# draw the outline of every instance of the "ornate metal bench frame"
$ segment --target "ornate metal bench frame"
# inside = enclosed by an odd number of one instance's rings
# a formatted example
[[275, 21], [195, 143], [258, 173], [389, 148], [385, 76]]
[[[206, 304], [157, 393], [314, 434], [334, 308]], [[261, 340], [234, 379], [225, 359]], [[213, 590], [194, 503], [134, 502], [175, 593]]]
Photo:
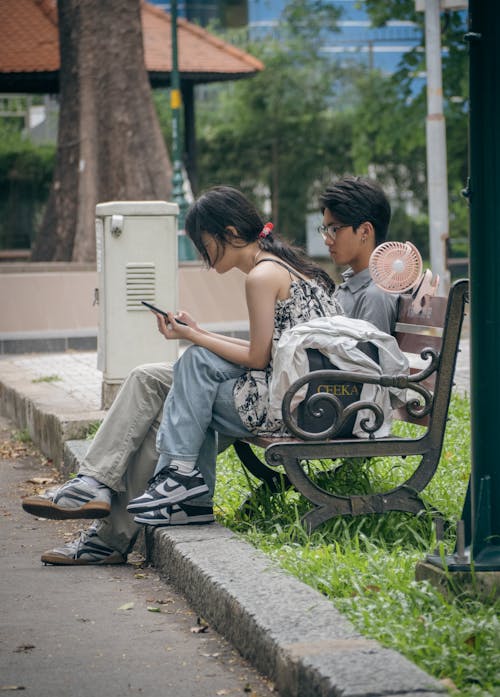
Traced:
[[[271, 493], [286, 485], [292, 485], [314, 505], [301, 520], [309, 531], [334, 516], [353, 516], [397, 510], [416, 514], [426, 508], [420, 494], [435, 474], [441, 454], [466, 303], [468, 302], [468, 280], [454, 282], [449, 294], [441, 339], [429, 336], [429, 345], [420, 351], [421, 358], [426, 362], [425, 367], [409, 375], [372, 377], [367, 375], [334, 370], [317, 371], [306, 375], [294, 383], [286, 393], [282, 406], [284, 422], [295, 438], [264, 439], [260, 438], [235, 442], [235, 449], [245, 467], [265, 483]], [[415, 438], [397, 437], [375, 438], [373, 434], [380, 426], [384, 418], [381, 408], [372, 403], [359, 401], [345, 408], [334, 394], [314, 394], [305, 406], [313, 417], [323, 416], [325, 404], [332, 410], [332, 422], [330, 427], [317, 434], [300, 428], [290, 408], [293, 395], [313, 378], [320, 378], [332, 383], [358, 382], [408, 389], [410, 398], [399, 412], [399, 419], [427, 425], [427, 432]], [[358, 457], [363, 458], [420, 455], [421, 459], [411, 476], [400, 485], [382, 493], [343, 495], [326, 492], [308, 476], [302, 463], [309, 460], [333, 460]], [[369, 436], [364, 440], [357, 437], [334, 439], [349, 417], [361, 410], [371, 412], [372, 418], [362, 420], [361, 426]], [[250, 448], [251, 443], [265, 447], [266, 465], [259, 460]], [[396, 331], [395, 335], [402, 350], [406, 350], [402, 337], [407, 335]], [[275, 468], [281, 464], [287, 475], [279, 474]], [[430, 302], [445, 300], [435, 297]]]

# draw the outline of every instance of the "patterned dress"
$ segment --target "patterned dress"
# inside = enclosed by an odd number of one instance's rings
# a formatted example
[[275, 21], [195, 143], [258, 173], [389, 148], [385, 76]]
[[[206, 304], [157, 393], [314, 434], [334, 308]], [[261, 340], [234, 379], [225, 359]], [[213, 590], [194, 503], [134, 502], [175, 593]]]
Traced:
[[302, 279], [291, 267], [275, 259], [264, 258], [257, 262], [271, 261], [279, 264], [287, 269], [293, 278], [290, 287], [290, 296], [283, 300], [278, 300], [275, 307], [274, 326], [271, 356], [271, 361], [265, 370], [249, 370], [237, 379], [233, 391], [234, 403], [242, 422], [249, 431], [261, 435], [278, 435], [285, 432], [282, 421], [271, 418], [269, 411], [269, 385], [271, 380], [274, 351], [283, 332], [289, 328], [317, 317], [343, 314], [342, 309], [331, 293], [316, 281]]

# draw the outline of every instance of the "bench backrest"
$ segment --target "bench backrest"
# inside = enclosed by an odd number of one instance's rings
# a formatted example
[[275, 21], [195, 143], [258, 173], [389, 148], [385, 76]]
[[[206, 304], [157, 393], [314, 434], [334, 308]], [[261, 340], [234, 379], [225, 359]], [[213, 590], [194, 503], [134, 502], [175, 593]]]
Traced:
[[462, 280], [457, 282], [452, 286], [448, 298], [438, 296], [426, 298], [426, 302], [420, 311], [415, 311], [411, 296], [405, 294], [400, 297], [397, 321], [394, 334], [402, 351], [409, 355], [411, 370], [412, 376], [425, 369], [429, 362], [422, 359], [421, 355], [427, 348], [439, 353], [438, 370], [432, 372], [418, 383], [434, 394], [441, 393], [439, 400], [434, 398], [431, 414], [420, 419], [410, 415], [405, 408], [397, 410], [395, 415], [397, 419], [428, 425], [431, 416], [445, 419], [453, 384], [453, 377], [464, 314], [464, 307], [467, 300], [468, 281]]

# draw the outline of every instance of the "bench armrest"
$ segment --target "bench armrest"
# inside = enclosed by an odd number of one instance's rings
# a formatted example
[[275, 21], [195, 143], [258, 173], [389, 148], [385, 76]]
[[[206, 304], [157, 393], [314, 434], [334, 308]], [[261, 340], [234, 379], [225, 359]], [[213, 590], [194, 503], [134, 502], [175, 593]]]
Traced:
[[312, 371], [298, 379], [289, 387], [284, 396], [282, 406], [283, 421], [287, 429], [298, 438], [308, 441], [334, 439], [343, 430], [347, 422], [361, 411], [369, 412], [360, 421], [360, 427], [372, 440], [384, 422], [384, 412], [379, 405], [371, 401], [356, 401], [345, 406], [338, 396], [329, 392], [317, 392], [308, 396], [301, 405], [311, 419], [321, 419], [323, 423], [327, 413], [330, 425], [322, 430], [315, 432], [302, 428], [298, 422], [298, 410], [292, 408], [297, 392], [307, 390], [311, 382], [320, 380], [329, 385], [352, 383], [360, 385], [375, 385], [386, 388], [394, 388], [413, 392], [411, 398], [405, 400], [398, 410], [405, 409], [408, 416], [414, 419], [421, 419], [431, 412], [433, 401], [433, 395], [428, 385], [423, 385], [439, 367], [439, 355], [434, 349], [428, 348], [422, 351], [421, 358], [430, 362], [425, 368], [411, 374], [385, 375], [372, 375], [331, 369]]

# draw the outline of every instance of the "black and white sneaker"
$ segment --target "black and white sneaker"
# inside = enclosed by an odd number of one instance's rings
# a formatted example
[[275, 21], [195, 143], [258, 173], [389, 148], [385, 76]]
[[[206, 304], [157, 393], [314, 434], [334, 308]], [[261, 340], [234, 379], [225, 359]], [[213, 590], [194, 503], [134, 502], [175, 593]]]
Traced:
[[70, 519], [91, 519], [100, 518], [110, 515], [112, 490], [102, 484], [91, 485], [84, 481], [81, 477], [77, 476], [55, 489], [47, 490], [44, 495], [25, 497], [22, 501], [22, 508], [30, 514], [45, 518], [61, 520]]
[[93, 524], [86, 531], [82, 531], [76, 539], [68, 543], [62, 547], [49, 550], [43, 553], [40, 560], [45, 564], [59, 565], [63, 566], [86, 565], [97, 565], [122, 564], [126, 562], [126, 556], [106, 545], [99, 537], [95, 524]]
[[131, 500], [127, 507], [128, 512], [139, 513], [154, 510], [197, 497], [209, 492], [200, 471], [196, 468], [188, 475], [182, 475], [173, 467], [168, 467], [151, 480], [144, 494]]
[[208, 506], [191, 505], [185, 501], [181, 504], [175, 504], [167, 507], [149, 511], [139, 514], [134, 517], [135, 522], [156, 527], [181, 525], [200, 524], [207, 524], [215, 521], [212, 507]]

